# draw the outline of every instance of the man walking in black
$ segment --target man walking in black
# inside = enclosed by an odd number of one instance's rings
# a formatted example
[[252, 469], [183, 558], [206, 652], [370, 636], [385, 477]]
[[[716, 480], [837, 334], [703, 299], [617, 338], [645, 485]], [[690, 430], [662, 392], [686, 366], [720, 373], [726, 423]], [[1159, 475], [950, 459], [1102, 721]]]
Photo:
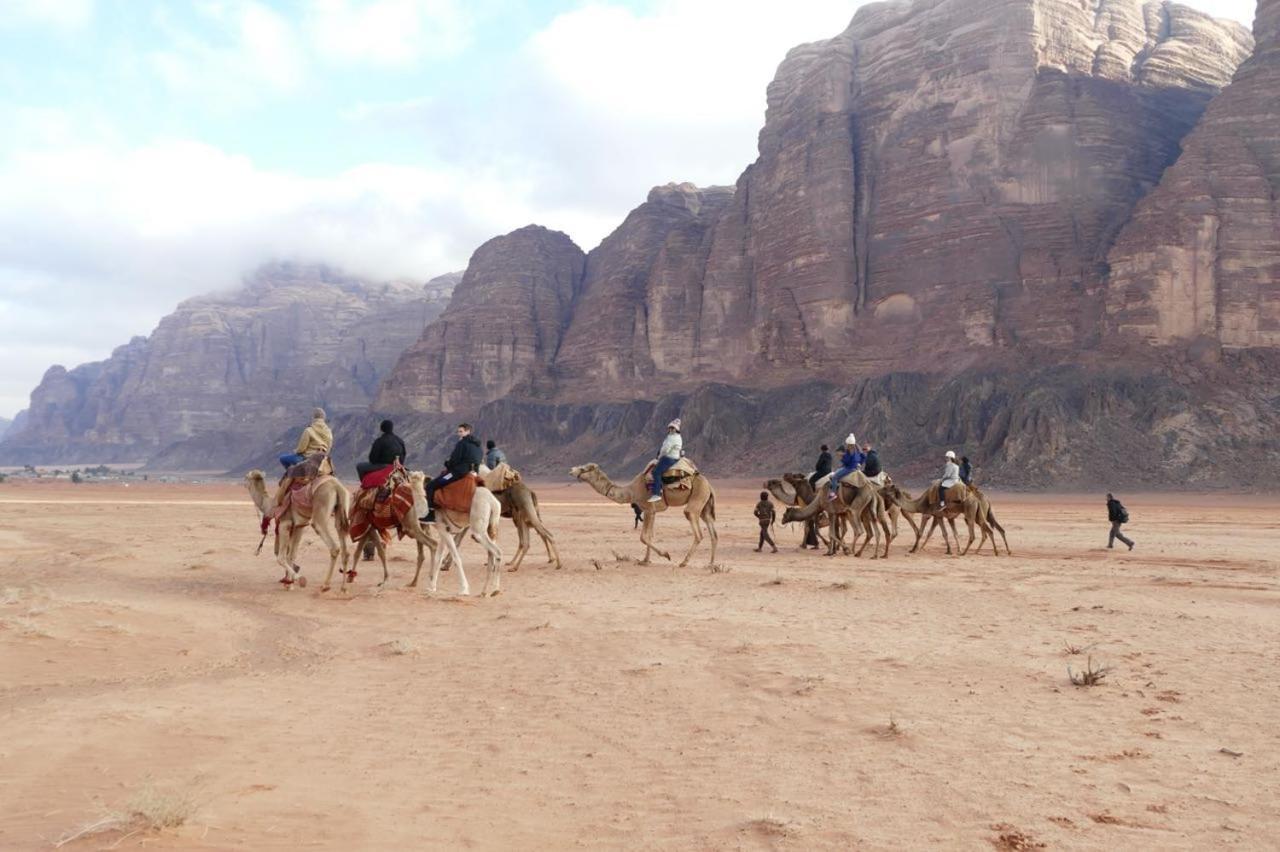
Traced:
[[1117, 539], [1128, 546], [1130, 552], [1136, 544], [1122, 533], [1121, 526], [1129, 521], [1129, 516], [1125, 507], [1112, 494], [1107, 493], [1107, 502], [1108, 517], [1111, 525], [1107, 549], [1112, 549]]

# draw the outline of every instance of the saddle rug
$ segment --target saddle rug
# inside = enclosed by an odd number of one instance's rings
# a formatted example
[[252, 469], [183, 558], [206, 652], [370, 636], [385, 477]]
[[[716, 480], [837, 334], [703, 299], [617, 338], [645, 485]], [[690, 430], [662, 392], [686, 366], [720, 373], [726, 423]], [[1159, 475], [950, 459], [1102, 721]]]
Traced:
[[394, 482], [380, 488], [361, 490], [355, 499], [350, 522], [350, 537], [357, 542], [364, 537], [371, 527], [381, 532], [385, 541], [390, 538], [390, 532], [394, 527], [403, 536], [402, 524], [405, 518], [414, 508], [414, 497], [411, 485], [400, 477]]
[[[664, 473], [662, 478], [664, 489], [670, 489], [679, 491], [690, 490], [692, 486], [691, 479], [699, 473], [695, 464], [686, 457], [681, 459]], [[653, 481], [652, 473], [657, 464], [657, 460], [651, 460], [647, 466], [644, 473], [646, 486], [651, 486]]]
[[474, 474], [469, 474], [436, 490], [434, 494], [434, 500], [435, 508], [450, 512], [469, 515], [473, 498], [480, 479]]

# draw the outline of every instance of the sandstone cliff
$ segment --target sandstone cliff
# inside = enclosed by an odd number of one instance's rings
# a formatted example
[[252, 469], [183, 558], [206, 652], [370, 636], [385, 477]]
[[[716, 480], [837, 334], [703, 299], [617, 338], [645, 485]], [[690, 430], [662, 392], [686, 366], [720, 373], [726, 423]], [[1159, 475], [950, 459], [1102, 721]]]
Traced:
[[9, 433], [0, 445], [0, 460], [11, 462], [143, 461], [191, 468], [231, 466], [289, 426], [306, 420], [313, 405], [323, 405], [335, 414], [366, 410], [395, 359], [443, 309], [457, 276], [445, 276], [425, 286], [403, 282], [375, 284], [354, 279], [324, 268], [279, 264], [261, 268], [235, 293], [191, 299], [164, 318], [148, 338], [139, 337], [114, 351], [108, 360], [71, 369], [53, 366], [33, 393], [23, 428]]
[[447, 412], [476, 406], [488, 400], [500, 397], [519, 385], [535, 389], [544, 381], [570, 317], [570, 310], [582, 280], [584, 255], [566, 235], [533, 225], [489, 241], [477, 249], [446, 310], [400, 358], [377, 398], [377, 407], [384, 410], [425, 410]]
[[[656, 389], [688, 389], [705, 382], [783, 386], [820, 376], [835, 381], [902, 371], [943, 371], [1060, 360], [1097, 344], [1103, 323], [1105, 255], [1136, 204], [1178, 155], [1180, 142], [1253, 46], [1247, 30], [1180, 6], [1127, 0], [901, 0], [862, 7], [840, 37], [791, 50], [770, 86], [758, 157], [732, 190], [660, 187], [587, 257], [583, 279], [565, 313], [570, 318], [557, 348], [543, 347], [529, 382], [519, 379], [531, 357], [515, 358], [501, 383], [484, 374], [496, 344], [473, 333], [434, 327], [421, 347], [435, 354], [397, 367], [379, 404], [387, 409], [433, 412], [456, 409], [464, 397], [474, 406], [507, 395], [581, 401], [651, 398]], [[457, 371], [443, 378], [445, 393], [426, 378], [443, 363], [480, 365], [466, 382]], [[537, 255], [501, 261], [517, 268], [542, 262]], [[476, 275], [490, 280], [495, 261], [488, 258]], [[501, 301], [492, 284], [485, 289], [491, 302]]]
[[1196, 340], [1234, 349], [1280, 346], [1280, 132], [1280, 0], [1261, 0], [1255, 26], [1257, 46], [1253, 56], [1240, 67], [1232, 83], [1212, 101], [1201, 123], [1185, 140], [1183, 154], [1139, 207], [1110, 254], [1111, 277], [1106, 298], [1109, 325], [1122, 338], [1149, 344], [1171, 344]]
[[6, 418], [0, 417], [0, 440], [3, 440], [4, 437], [13, 424], [13, 420]]

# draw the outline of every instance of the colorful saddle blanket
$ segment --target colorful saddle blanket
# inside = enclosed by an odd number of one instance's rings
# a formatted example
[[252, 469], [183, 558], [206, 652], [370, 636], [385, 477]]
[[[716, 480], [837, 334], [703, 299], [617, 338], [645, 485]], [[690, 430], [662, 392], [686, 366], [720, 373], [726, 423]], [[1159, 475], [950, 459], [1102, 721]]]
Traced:
[[354, 500], [350, 524], [350, 536], [357, 541], [363, 538], [371, 527], [381, 532], [385, 541], [390, 539], [390, 530], [397, 529], [403, 534], [402, 525], [405, 517], [414, 510], [414, 497], [412, 488], [401, 469], [388, 468], [390, 472], [381, 486], [361, 489]]
[[477, 488], [480, 484], [479, 478], [474, 474], [468, 474], [436, 490], [434, 494], [434, 502], [435, 508], [456, 513], [469, 514], [473, 497]]

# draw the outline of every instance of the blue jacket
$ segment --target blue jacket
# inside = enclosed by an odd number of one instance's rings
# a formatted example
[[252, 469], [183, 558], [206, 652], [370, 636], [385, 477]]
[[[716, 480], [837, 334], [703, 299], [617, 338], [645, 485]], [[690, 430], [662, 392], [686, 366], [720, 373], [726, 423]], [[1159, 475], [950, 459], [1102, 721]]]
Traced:
[[860, 467], [864, 464], [866, 457], [860, 450], [855, 448], [852, 452], [846, 451], [842, 454], [841, 463], [842, 468], [849, 470], [853, 470]]

